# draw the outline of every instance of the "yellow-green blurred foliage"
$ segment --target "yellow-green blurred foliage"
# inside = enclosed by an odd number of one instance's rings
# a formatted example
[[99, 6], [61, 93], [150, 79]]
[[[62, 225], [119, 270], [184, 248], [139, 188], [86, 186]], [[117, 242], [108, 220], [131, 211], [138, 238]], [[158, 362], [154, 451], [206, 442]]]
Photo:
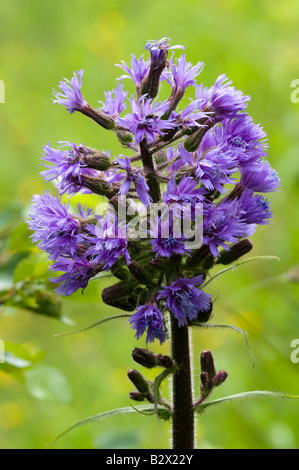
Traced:
[[[43, 192], [45, 186], [39, 174], [41, 147], [49, 141], [54, 147], [59, 140], [81, 143], [116, 153], [119, 147], [113, 136], [79, 114], [69, 115], [63, 107], [51, 103], [52, 91], [63, 77], [71, 78], [73, 70], [84, 68], [83, 95], [93, 105], [104, 98], [103, 91], [112, 88], [121, 71], [113, 66], [122, 60], [129, 61], [131, 54], [142, 54], [145, 41], [168, 36], [174, 44], [186, 44], [188, 60], [195, 63], [200, 60], [206, 64], [200, 78], [210, 87], [220, 73], [226, 73], [238, 89], [251, 96], [249, 112], [257, 123], [261, 122], [269, 137], [269, 160], [281, 177], [281, 191], [270, 196], [275, 219], [271, 225], [260, 228], [252, 238], [255, 255], [269, 254], [280, 257], [280, 262], [259, 262], [246, 265], [215, 280], [210, 290], [215, 299], [213, 323], [235, 324], [246, 330], [257, 362], [254, 369], [242, 337], [228, 330], [194, 331], [194, 367], [198, 371], [200, 350], [213, 349], [218, 367], [229, 372], [228, 381], [215, 393], [215, 397], [251, 390], [272, 390], [299, 394], [299, 366], [290, 361], [292, 339], [299, 337], [298, 283], [280, 282], [282, 275], [298, 263], [299, 236], [298, 193], [299, 104], [291, 103], [291, 81], [299, 78], [298, 50], [299, 38], [299, 3], [295, 0], [284, 2], [276, 0], [244, 1], [115, 0], [108, 2], [101, 0], [74, 0], [41, 2], [37, 0], [1, 0], [0, 7], [0, 78], [5, 84], [5, 104], [0, 104], [1, 153], [0, 198], [1, 211], [13, 205], [28, 207], [32, 194]], [[23, 384], [5, 373], [0, 371], [0, 448], [43, 448], [56, 434], [75, 421], [115, 407], [130, 405], [128, 394], [132, 389], [125, 372], [134, 366], [130, 353], [137, 344], [126, 319], [110, 322], [88, 332], [74, 336], [53, 338], [54, 334], [75, 328], [59, 321], [18, 309], [5, 309], [0, 318], [0, 339], [45, 351], [47, 355], [35, 365]], [[197, 429], [198, 446], [206, 448], [299, 448], [299, 404], [295, 401], [254, 400], [217, 406], [199, 417]], [[137, 414], [117, 417], [79, 429], [58, 442], [57, 448], [166, 448], [169, 444], [169, 426], [154, 417]], [[115, 312], [100, 301], [100, 289], [110, 281], [91, 282], [84, 295], [78, 293], [63, 301], [63, 314], [81, 327]], [[36, 385], [35, 369], [53, 389], [48, 397]], [[167, 352], [167, 346], [154, 345], [155, 352]], [[56, 396], [55, 382], [62, 388], [62, 396]]]

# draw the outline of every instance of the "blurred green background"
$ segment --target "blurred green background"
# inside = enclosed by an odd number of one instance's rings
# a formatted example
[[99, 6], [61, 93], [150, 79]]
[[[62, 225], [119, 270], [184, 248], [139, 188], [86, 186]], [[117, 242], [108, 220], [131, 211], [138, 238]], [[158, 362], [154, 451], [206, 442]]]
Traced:
[[[194, 366], [198, 371], [200, 350], [212, 348], [218, 368], [228, 370], [229, 378], [213, 398], [250, 390], [271, 390], [299, 394], [299, 365], [290, 362], [291, 340], [299, 337], [298, 286], [288, 273], [298, 264], [299, 234], [298, 202], [299, 188], [298, 148], [299, 144], [299, 105], [291, 102], [291, 80], [298, 79], [299, 5], [297, 1], [219, 1], [115, 0], [111, 2], [100, 0], [73, 1], [0, 0], [0, 78], [5, 84], [5, 104], [0, 104], [1, 154], [0, 189], [0, 248], [0, 290], [6, 292], [12, 279], [19, 280], [33, 273], [46, 279], [45, 263], [31, 246], [23, 219], [26, 215], [32, 194], [43, 192], [45, 186], [39, 174], [41, 147], [48, 142], [54, 147], [59, 140], [80, 143], [118, 153], [119, 147], [113, 136], [79, 114], [69, 115], [63, 107], [51, 104], [52, 91], [63, 77], [71, 78], [73, 70], [84, 68], [83, 95], [93, 105], [104, 98], [103, 90], [111, 89], [121, 71], [113, 66], [123, 60], [129, 62], [132, 53], [140, 55], [147, 40], [168, 36], [174, 44], [187, 45], [187, 58], [194, 63], [200, 60], [206, 63], [200, 79], [210, 87], [220, 73], [226, 73], [237, 87], [253, 98], [248, 108], [256, 123], [261, 122], [269, 137], [269, 160], [281, 177], [281, 191], [269, 197], [275, 216], [272, 225], [260, 228], [252, 238], [255, 255], [277, 255], [281, 261], [258, 262], [246, 265], [217, 279], [209, 290], [216, 298], [213, 322], [231, 324], [246, 329], [256, 360], [254, 369], [242, 336], [228, 330], [194, 330]], [[83, 297], [80, 292], [63, 301], [62, 313], [77, 324], [72, 326], [55, 319], [34, 313], [20, 306], [1, 307], [0, 314], [0, 337], [11, 351], [11, 367], [0, 366], [0, 448], [43, 448], [56, 434], [77, 420], [117, 407], [130, 405], [128, 394], [132, 388], [126, 376], [127, 370], [135, 366], [129, 354], [137, 344], [126, 319], [110, 322], [88, 332], [73, 336], [53, 338], [55, 334], [86, 325], [115, 312], [100, 302], [100, 289], [110, 281], [90, 282]], [[197, 424], [197, 446], [205, 448], [299, 448], [299, 401], [252, 400], [215, 407], [199, 417]], [[56, 448], [168, 448], [170, 435], [168, 424], [151, 417], [136, 414], [111, 418], [76, 430], [57, 443]], [[156, 344], [153, 351], [168, 353], [168, 344], [161, 348]], [[19, 263], [29, 250], [31, 254], [28, 262]], [[96, 204], [95, 198], [86, 198], [88, 204]], [[48, 306], [59, 307], [54, 300]]]

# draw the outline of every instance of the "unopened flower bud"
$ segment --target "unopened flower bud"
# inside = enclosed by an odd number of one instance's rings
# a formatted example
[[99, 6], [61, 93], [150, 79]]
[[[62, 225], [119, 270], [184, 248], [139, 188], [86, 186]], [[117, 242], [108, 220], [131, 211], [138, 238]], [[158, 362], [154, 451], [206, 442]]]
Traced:
[[201, 264], [205, 259], [209, 254], [210, 256], [210, 250], [208, 245], [202, 245], [199, 249], [195, 250], [186, 262], [186, 266], [191, 266], [189, 267], [197, 266], [201, 265]]
[[157, 258], [154, 258], [149, 260], [149, 264], [153, 267], [157, 269], [164, 270], [166, 269], [166, 264], [161, 259]]
[[[195, 131], [193, 131], [193, 127], [190, 131], [190, 136], [186, 138], [185, 143], [184, 141], [184, 146], [187, 151], [192, 152], [196, 151], [200, 144], [203, 138], [207, 131], [208, 131], [214, 126], [215, 122], [214, 120], [210, 118], [211, 119], [205, 119], [204, 121], [200, 120], [199, 122], [201, 127], [197, 128], [199, 129]], [[188, 130], [187, 132], [184, 132], [187, 134]]]
[[200, 377], [201, 384], [201, 388], [202, 392], [208, 393], [212, 390], [214, 383], [213, 385], [213, 380], [209, 375], [207, 372], [201, 372]]
[[163, 150], [161, 150], [157, 152], [154, 157], [157, 165], [165, 163], [168, 163], [168, 160], [166, 152]]
[[118, 283], [103, 289], [102, 294], [102, 298], [105, 303], [118, 298], [120, 297], [129, 296], [132, 292], [132, 286], [131, 284], [124, 281], [122, 281]]
[[89, 168], [95, 169], [100, 171], [104, 171], [106, 170], [111, 166], [111, 162], [108, 156], [104, 153], [97, 152], [93, 151], [92, 150], [82, 146], [79, 149], [83, 156], [82, 159], [85, 165]]
[[127, 374], [130, 381], [134, 384], [138, 391], [144, 394], [147, 394], [150, 390], [149, 384], [147, 380], [144, 378], [140, 372], [134, 369], [130, 369]]
[[148, 401], [151, 403], [155, 403], [155, 400], [153, 394], [150, 392], [146, 394], [145, 397], [147, 400]]
[[228, 373], [224, 370], [220, 370], [215, 376], [213, 380], [214, 386], [218, 386], [222, 384], [227, 378], [228, 377]]
[[213, 378], [216, 374], [216, 368], [215, 370], [214, 360], [211, 351], [207, 350], [201, 353], [200, 359], [201, 367], [201, 371], [204, 372], [208, 373], [209, 377]]
[[145, 395], [137, 391], [134, 391], [130, 392], [129, 396], [132, 400], [140, 402], [145, 400]]
[[208, 270], [212, 268], [214, 264], [214, 257], [210, 252], [204, 260], [203, 260], [202, 264], [202, 268], [206, 270]]
[[111, 185], [108, 187], [106, 182], [101, 178], [83, 174], [80, 177], [82, 186], [83, 186], [89, 189], [94, 193], [108, 197], [110, 199], [115, 195], [118, 190], [115, 186]]
[[248, 239], [244, 239], [232, 246], [229, 251], [221, 251], [220, 256], [217, 262], [224, 265], [227, 265], [232, 263], [252, 250], [253, 246], [250, 240]]
[[206, 310], [204, 310], [198, 311], [197, 318], [200, 322], [205, 323], [210, 319], [213, 309], [213, 303], [211, 300], [209, 308]]
[[184, 143], [184, 146], [187, 151], [192, 152], [196, 151], [200, 144], [206, 131], [205, 130], [204, 128], [199, 128], [198, 130], [188, 137], [186, 139]]
[[131, 311], [135, 310], [136, 304], [134, 296], [132, 296], [132, 284], [128, 283], [124, 281], [122, 281], [114, 285], [103, 289], [102, 294], [102, 299], [105, 304], [127, 311]]
[[172, 358], [166, 355], [159, 354], [156, 356], [158, 365], [159, 365], [166, 368], [172, 368], [176, 365], [175, 364]]
[[133, 140], [132, 135], [130, 132], [122, 131], [118, 131], [117, 130], [116, 135], [121, 144], [126, 146], [132, 142]]
[[139, 348], [135, 348], [132, 353], [132, 357], [134, 361], [143, 366], [148, 368], [152, 368], [156, 366], [157, 366], [157, 360], [156, 355], [152, 352], [146, 349]]
[[111, 271], [111, 272], [117, 279], [124, 280], [128, 279], [128, 275], [129, 275], [128, 271], [123, 267], [121, 266], [117, 266], [117, 263], [116, 263], [112, 266]]
[[151, 278], [145, 270], [140, 264], [135, 261], [131, 261], [128, 265], [128, 268], [131, 273], [137, 280], [140, 284], [148, 285], [151, 281]]
[[125, 298], [113, 299], [109, 300], [103, 299], [104, 303], [112, 307], [125, 311], [129, 312], [133, 312], [136, 308], [136, 304], [134, 304], [129, 300], [131, 299], [127, 298], [123, 297]]

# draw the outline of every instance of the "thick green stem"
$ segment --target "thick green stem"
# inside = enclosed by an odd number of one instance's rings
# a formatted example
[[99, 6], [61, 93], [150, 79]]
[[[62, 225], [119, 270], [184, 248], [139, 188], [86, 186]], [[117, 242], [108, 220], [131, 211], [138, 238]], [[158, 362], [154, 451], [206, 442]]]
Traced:
[[176, 319], [171, 314], [171, 335], [172, 357], [179, 369], [173, 374], [173, 404], [172, 427], [172, 449], [194, 449], [194, 416], [192, 392], [191, 359], [189, 341], [189, 332], [187, 326], [179, 327]]

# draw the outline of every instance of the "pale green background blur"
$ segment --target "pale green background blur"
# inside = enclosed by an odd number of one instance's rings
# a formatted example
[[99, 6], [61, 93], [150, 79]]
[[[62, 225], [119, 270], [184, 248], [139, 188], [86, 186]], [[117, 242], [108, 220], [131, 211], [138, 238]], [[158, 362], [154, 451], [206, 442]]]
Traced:
[[[290, 361], [290, 342], [299, 336], [298, 283], [278, 282], [278, 277], [298, 264], [299, 234], [298, 207], [299, 181], [299, 105], [291, 102], [291, 81], [299, 78], [299, 5], [297, 1], [239, 1], [118, 0], [107, 2], [101, 0], [69, 1], [0, 0], [0, 78], [5, 84], [5, 104], [0, 104], [0, 165], [1, 211], [12, 205], [28, 205], [33, 193], [41, 193], [46, 188], [39, 174], [41, 147], [49, 141], [54, 148], [58, 140], [81, 143], [117, 153], [120, 149], [113, 136], [78, 114], [69, 115], [63, 107], [51, 104], [52, 91], [63, 77], [71, 78], [73, 70], [84, 68], [83, 95], [93, 105], [104, 98], [103, 91], [113, 87], [115, 79], [122, 73], [113, 65], [123, 60], [129, 62], [131, 54], [142, 55], [145, 41], [168, 36], [174, 44], [186, 44], [188, 59], [195, 63], [200, 60], [206, 64], [200, 78], [210, 87], [220, 73], [226, 73], [233, 81], [235, 86], [251, 96], [249, 111], [257, 123], [261, 122], [269, 137], [269, 159], [281, 177], [281, 191], [269, 196], [275, 217], [271, 225], [260, 228], [252, 238], [255, 255], [279, 255], [281, 262], [259, 262], [243, 266], [237, 271], [229, 273], [215, 281], [210, 290], [216, 299], [213, 323], [230, 323], [245, 329], [256, 358], [254, 370], [242, 337], [228, 330], [194, 332], [194, 362], [197, 369], [200, 350], [213, 349], [218, 368], [228, 370], [229, 380], [215, 393], [214, 398], [249, 390], [272, 390], [299, 394], [299, 365]], [[53, 338], [54, 334], [73, 328], [58, 321], [19, 310], [8, 309], [0, 317], [0, 338], [46, 350], [46, 356], [35, 368], [49, 367], [58, 369], [65, 378], [63, 397], [53, 394], [43, 399], [34, 398], [27, 387], [0, 371], [0, 448], [43, 448], [56, 434], [75, 421], [115, 407], [131, 405], [127, 395], [132, 389], [125, 374], [134, 365], [129, 353], [137, 344], [126, 320], [108, 323], [86, 333], [65, 338]], [[299, 448], [299, 401], [252, 400], [222, 405], [207, 412], [198, 419], [197, 432], [198, 448]], [[169, 424], [160, 422], [154, 417], [128, 415], [117, 417], [76, 430], [57, 443], [57, 448], [167, 448], [169, 444]], [[83, 296], [79, 293], [64, 301], [64, 314], [83, 326], [114, 312], [100, 302], [100, 285], [93, 282]], [[167, 353], [167, 346], [155, 345], [154, 351]]]

